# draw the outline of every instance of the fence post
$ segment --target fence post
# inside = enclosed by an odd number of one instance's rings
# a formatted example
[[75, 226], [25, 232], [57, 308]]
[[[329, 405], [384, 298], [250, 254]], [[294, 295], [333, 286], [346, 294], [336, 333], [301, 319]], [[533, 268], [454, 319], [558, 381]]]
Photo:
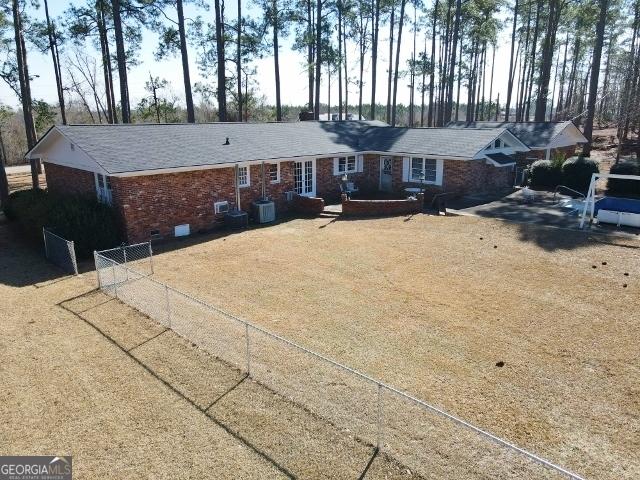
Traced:
[[153, 261], [153, 255], [151, 243], [149, 240], [148, 245], [149, 250], [150, 266], [151, 274], [155, 273], [154, 272]]
[[122, 248], [124, 263], [126, 274], [126, 278], [128, 282], [129, 279], [129, 270], [127, 264], [127, 257], [126, 248], [124, 245], [120, 248]]
[[381, 451], [383, 443], [383, 432], [384, 428], [383, 421], [384, 423], [383, 414], [383, 388], [382, 384], [378, 383], [377, 396], [377, 435], [376, 450]]
[[171, 313], [170, 306], [169, 293], [169, 289], [167, 285], [165, 285], [165, 296], [166, 306], [167, 320], [167, 324], [168, 328], [171, 328]]
[[249, 324], [245, 323], [245, 327], [246, 347], [246, 351], [247, 373], [248, 378], [251, 374], [251, 367], [250, 346], [249, 328]]
[[116, 275], [115, 262], [112, 261], [112, 266], [113, 280], [114, 294], [116, 298], [118, 298], [117, 291], [117, 284]]
[[74, 272], [75, 275], [78, 275], [78, 270], [75, 252], [75, 246], [74, 241], [71, 241], [67, 243], [67, 244], [69, 251], [69, 255], [71, 259]]
[[94, 250], [94, 261], [96, 269], [98, 284], [98, 289], [102, 291], [102, 285], [101, 278], [100, 269], [98, 265], [98, 256], [97, 251]]
[[43, 235], [45, 251], [45, 256], [48, 260], [49, 258], [48, 246], [47, 239], [47, 232], [45, 227], [43, 227]]

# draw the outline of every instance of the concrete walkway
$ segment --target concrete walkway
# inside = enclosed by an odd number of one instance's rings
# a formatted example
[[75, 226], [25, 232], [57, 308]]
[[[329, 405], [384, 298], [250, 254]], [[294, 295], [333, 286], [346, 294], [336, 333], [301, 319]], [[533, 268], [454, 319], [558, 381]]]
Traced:
[[462, 215], [466, 214], [517, 222], [518, 223], [529, 223], [567, 228], [578, 228], [579, 213], [559, 206], [559, 202], [570, 197], [559, 195], [555, 199], [553, 193], [547, 192], [536, 192], [536, 198], [531, 204], [524, 201], [521, 191], [519, 190], [511, 194], [500, 198], [484, 196], [468, 196], [448, 202], [448, 211]]

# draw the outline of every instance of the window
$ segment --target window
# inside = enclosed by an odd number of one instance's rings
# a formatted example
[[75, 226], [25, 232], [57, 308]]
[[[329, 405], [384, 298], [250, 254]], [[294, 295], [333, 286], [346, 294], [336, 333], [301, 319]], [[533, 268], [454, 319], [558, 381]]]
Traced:
[[99, 173], [95, 173], [95, 181], [97, 198], [99, 202], [108, 204], [112, 204], [112, 189], [111, 184], [110, 177], [103, 175]]
[[280, 164], [278, 163], [267, 164], [267, 176], [271, 184], [280, 182]]
[[502, 143], [500, 139], [499, 138], [495, 140], [494, 145], [495, 149], [499, 149], [502, 148]]
[[355, 156], [350, 156], [346, 157], [340, 157], [338, 160], [338, 174], [347, 173], [353, 173], [357, 171], [357, 164]]
[[241, 187], [247, 187], [250, 185], [249, 172], [249, 167], [247, 166], [240, 166], [238, 169], [238, 186]]
[[433, 159], [428, 159], [417, 157], [412, 157], [411, 161], [410, 180], [418, 182], [424, 181], [424, 183], [436, 183], [437, 179], [437, 160]]

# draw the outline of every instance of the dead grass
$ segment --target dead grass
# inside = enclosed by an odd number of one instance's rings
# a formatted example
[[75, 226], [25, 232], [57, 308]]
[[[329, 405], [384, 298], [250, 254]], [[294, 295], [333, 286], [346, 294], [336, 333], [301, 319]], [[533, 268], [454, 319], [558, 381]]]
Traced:
[[134, 310], [93, 289], [96, 281], [91, 274], [79, 278], [63, 277], [36, 254], [23, 248], [6, 225], [0, 225], [0, 290], [3, 333], [0, 337], [0, 453], [5, 454], [69, 454], [74, 456], [74, 473], [80, 478], [204, 478], [357, 478], [366, 471], [367, 478], [409, 478], [411, 473], [380, 455], [374, 456], [373, 449], [266, 388], [254, 382]]
[[[7, 175], [8, 182], [9, 186], [9, 191], [12, 192], [20, 190], [30, 189], [32, 186], [32, 179], [30, 173], [16, 173]], [[46, 179], [44, 173], [39, 176], [40, 187], [44, 189], [46, 186]]]
[[640, 241], [625, 237], [590, 237], [585, 233], [523, 225], [511, 225], [485, 219], [417, 216], [413, 217], [356, 221], [296, 220], [268, 228], [245, 231], [197, 244], [155, 256], [156, 277], [167, 283], [399, 387], [590, 478], [638, 478], [640, 474], [637, 452], [640, 447], [640, 361], [637, 339], [640, 332]]

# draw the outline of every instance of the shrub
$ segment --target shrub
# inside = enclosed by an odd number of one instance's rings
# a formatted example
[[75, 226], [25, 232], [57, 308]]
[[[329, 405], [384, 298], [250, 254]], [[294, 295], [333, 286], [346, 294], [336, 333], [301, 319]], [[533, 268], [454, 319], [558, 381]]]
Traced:
[[548, 160], [536, 160], [531, 166], [529, 170], [531, 187], [536, 188], [555, 188], [561, 181], [562, 175], [561, 173], [560, 162]]
[[120, 243], [121, 239], [116, 215], [112, 207], [99, 203], [96, 199], [78, 196], [54, 195], [42, 190], [25, 190], [12, 193], [4, 208], [7, 218], [16, 221], [29, 239], [42, 242], [42, 228], [47, 227], [64, 238], [74, 241], [77, 256], [83, 258], [90, 257], [93, 251], [113, 247]]
[[[634, 197], [640, 197], [640, 180], [626, 180], [609, 178], [607, 184], [607, 195]], [[613, 165], [612, 166], [609, 172], [613, 174], [634, 175], [640, 175], [640, 160], [626, 160]]]
[[580, 156], [570, 158], [563, 163], [562, 168], [562, 184], [581, 192], [586, 192], [589, 187], [591, 179], [593, 173], [599, 173], [599, 168], [597, 162], [588, 158]]

